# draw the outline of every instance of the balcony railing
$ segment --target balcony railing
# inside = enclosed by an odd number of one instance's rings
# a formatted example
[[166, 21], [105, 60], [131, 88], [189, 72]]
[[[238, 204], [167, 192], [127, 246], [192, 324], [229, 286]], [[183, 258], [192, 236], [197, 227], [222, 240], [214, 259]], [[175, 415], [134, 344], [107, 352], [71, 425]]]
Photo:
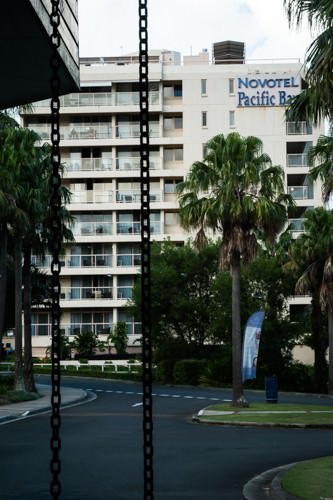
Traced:
[[90, 190], [86, 191], [77, 191], [72, 192], [70, 203], [71, 204], [94, 203], [111, 203], [113, 196], [112, 191], [101, 191]]
[[[122, 203], [140, 203], [141, 199], [141, 194], [140, 190], [131, 190], [121, 189], [123, 190], [118, 190], [116, 193], [116, 198], [117, 202]], [[156, 202], [161, 201], [161, 193], [157, 192], [150, 192], [150, 202]]]
[[286, 125], [286, 131], [287, 135], [305, 135], [312, 134], [312, 126], [306, 122], [302, 121], [304, 122], [287, 122]]
[[[91, 331], [98, 335], [108, 335], [112, 332], [113, 328], [113, 324], [109, 323], [62, 323], [61, 326], [61, 331], [67, 336], [74, 336], [83, 332]], [[52, 325], [49, 323], [33, 323], [32, 326], [32, 336], [46, 336], [51, 337], [52, 331]], [[126, 331], [128, 335], [141, 335], [141, 323], [135, 322], [126, 322]]]
[[[117, 170], [126, 171], [139, 170], [140, 168], [140, 157], [130, 156], [132, 157], [122, 157], [116, 158], [116, 168]], [[161, 158], [153, 156], [155, 157], [150, 157], [149, 162], [149, 168], [152, 170], [161, 168], [160, 165], [160, 159]]]
[[112, 159], [98, 158], [80, 158], [78, 159], [63, 159], [66, 166], [67, 171], [71, 172], [80, 171], [112, 171]]
[[308, 166], [308, 155], [303, 153], [304, 154], [288, 154], [287, 157], [287, 166], [290, 167], [304, 167]]
[[[140, 100], [139, 97], [139, 92], [107, 92], [103, 93], [78, 93], [70, 94], [60, 97], [60, 103], [61, 107], [70, 107], [93, 106], [114, 106], [135, 105], [139, 105]], [[160, 96], [158, 91], [151, 91], [149, 94], [149, 104], [160, 104]], [[34, 107], [50, 107], [50, 99], [45, 100], [34, 103]]]
[[[140, 234], [141, 230], [141, 223], [139, 222], [117, 222], [117, 234]], [[160, 234], [161, 232], [161, 226], [160, 222], [151, 222], [150, 225], [150, 229], [151, 233]]]
[[299, 218], [297, 219], [289, 219], [290, 229], [293, 232], [300, 232], [304, 231], [304, 225], [305, 219], [303, 218]]
[[96, 300], [97, 299], [109, 299], [113, 297], [112, 291], [112, 287], [102, 286], [104, 287], [84, 287], [77, 286], [73, 287], [61, 287], [61, 291], [60, 298], [63, 300], [73, 300], [92, 299]]
[[117, 257], [117, 266], [120, 267], [132, 267], [139, 266], [141, 263], [141, 254], [118, 254]]
[[97, 235], [99, 236], [104, 234], [107, 235], [112, 235], [112, 222], [76, 222], [72, 230], [74, 236], [93, 236]]
[[112, 267], [112, 254], [96, 254], [92, 255], [90, 254], [88, 255], [73, 255], [66, 257], [65, 262], [66, 267], [74, 267], [78, 268], [85, 267]]
[[127, 300], [131, 298], [132, 296], [132, 290], [133, 290], [131, 286], [118, 286], [117, 289], [117, 298], [120, 299], [125, 299]]
[[[93, 139], [105, 139], [112, 138], [112, 127], [110, 123], [101, 123], [97, 124], [91, 123], [92, 124], [82, 125], [60, 126], [60, 138], [64, 140]], [[32, 124], [28, 127], [35, 131], [41, 138], [41, 140], [50, 140], [50, 125], [44, 124]]]
[[299, 200], [309, 199], [310, 197], [310, 193], [309, 186], [288, 186], [288, 194], [290, 194], [294, 199]]
[[[135, 122], [119, 124], [116, 127], [116, 137], [121, 139], [126, 138], [140, 138], [140, 124]], [[160, 137], [160, 131], [158, 123], [149, 123], [149, 133], [150, 137]]]

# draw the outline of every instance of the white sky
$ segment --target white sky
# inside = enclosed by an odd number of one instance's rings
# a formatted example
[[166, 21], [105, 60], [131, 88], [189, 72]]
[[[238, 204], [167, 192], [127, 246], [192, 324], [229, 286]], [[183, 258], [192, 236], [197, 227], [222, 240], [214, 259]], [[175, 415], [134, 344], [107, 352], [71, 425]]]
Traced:
[[[312, 41], [306, 24], [302, 30], [298, 30], [294, 27], [289, 28], [287, 18], [283, 8], [283, 0], [148, 0], [149, 49], [167, 49], [179, 51], [183, 55], [198, 54], [203, 48], [207, 48], [211, 56], [213, 43], [228, 40], [245, 42], [246, 59], [276, 59], [297, 58], [303, 61], [306, 49]], [[80, 57], [97, 56], [115, 56], [138, 51], [138, 0], [79, 0]]]

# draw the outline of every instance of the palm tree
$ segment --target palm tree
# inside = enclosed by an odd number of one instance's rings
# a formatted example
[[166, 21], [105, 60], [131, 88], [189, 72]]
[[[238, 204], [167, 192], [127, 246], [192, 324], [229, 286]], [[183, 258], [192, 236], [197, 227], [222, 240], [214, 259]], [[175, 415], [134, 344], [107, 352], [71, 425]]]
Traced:
[[326, 357], [327, 339], [322, 327], [322, 319], [321, 310], [326, 310], [328, 315], [329, 377], [328, 391], [333, 394], [333, 256], [333, 212], [320, 207], [307, 213], [304, 225], [305, 232], [291, 245], [291, 255], [297, 268], [301, 274], [296, 284], [296, 291], [302, 293], [312, 292], [312, 306], [313, 328], [315, 355], [315, 374], [319, 392], [326, 392]]
[[333, 112], [333, 101], [332, 97], [333, 81], [333, 13], [332, 2], [329, 0], [284, 0], [284, 4], [290, 25], [295, 24], [298, 28], [304, 19], [307, 19], [310, 29], [315, 31], [319, 34], [310, 45], [307, 50], [304, 63], [305, 77], [306, 88], [294, 99], [287, 112], [289, 119], [300, 120], [305, 120], [316, 124], [325, 118], [332, 122]]
[[308, 155], [311, 168], [308, 176], [313, 180], [320, 178], [322, 185], [322, 194], [324, 203], [328, 203], [332, 192], [333, 192], [333, 130], [331, 127], [329, 135], [321, 135], [318, 140], [316, 145], [311, 148]]
[[272, 166], [270, 157], [262, 151], [262, 141], [255, 137], [242, 137], [237, 133], [232, 133], [227, 136], [221, 135], [214, 136], [207, 144], [207, 152], [203, 160], [194, 163], [185, 181], [178, 185], [181, 223], [185, 229], [199, 229], [199, 244], [205, 241], [205, 230], [209, 228], [221, 236], [219, 269], [229, 266], [232, 278], [232, 354], [233, 376], [233, 406], [244, 405], [241, 371], [241, 349], [240, 272], [241, 260], [245, 263], [251, 261], [256, 255], [259, 243], [256, 231], [260, 230], [265, 239], [273, 241], [282, 229], [287, 219], [287, 207], [293, 204], [292, 198], [284, 193], [283, 169], [278, 166]]

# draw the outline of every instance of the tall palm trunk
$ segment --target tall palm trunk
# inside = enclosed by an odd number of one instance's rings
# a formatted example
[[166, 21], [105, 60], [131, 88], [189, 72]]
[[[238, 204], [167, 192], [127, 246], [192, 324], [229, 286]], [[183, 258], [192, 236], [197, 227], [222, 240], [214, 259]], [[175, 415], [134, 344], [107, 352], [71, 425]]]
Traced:
[[0, 344], [2, 341], [2, 337], [4, 332], [5, 324], [6, 297], [7, 283], [7, 256], [8, 234], [6, 224], [2, 223], [4, 224], [0, 224]]
[[312, 299], [312, 307], [311, 318], [313, 339], [314, 359], [314, 369], [315, 385], [317, 393], [327, 393], [327, 366], [326, 357], [327, 341], [323, 326], [323, 317], [322, 310], [319, 299], [319, 292], [314, 292]]
[[24, 390], [23, 375], [23, 367], [22, 344], [22, 240], [21, 233], [18, 231], [15, 236], [14, 247], [15, 275], [15, 354], [16, 358], [15, 371], [15, 390]]
[[242, 374], [241, 370], [242, 366], [242, 352], [241, 329], [240, 286], [240, 254], [235, 252], [231, 260], [232, 290], [232, 365], [233, 391], [232, 406], [244, 406], [244, 400], [242, 382]]
[[329, 367], [328, 386], [328, 390], [329, 394], [333, 394], [333, 311], [329, 309], [328, 312], [328, 326], [329, 348]]
[[24, 288], [23, 299], [24, 323], [24, 382], [26, 391], [31, 392], [37, 392], [37, 391], [33, 375], [32, 350], [31, 323], [31, 253], [31, 246], [27, 245], [24, 250], [23, 279]]

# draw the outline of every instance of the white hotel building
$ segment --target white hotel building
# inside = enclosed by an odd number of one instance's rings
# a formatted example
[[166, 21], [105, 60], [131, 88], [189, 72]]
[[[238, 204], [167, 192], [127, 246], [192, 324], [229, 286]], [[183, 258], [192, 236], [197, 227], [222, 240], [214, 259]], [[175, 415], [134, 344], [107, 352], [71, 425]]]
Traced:
[[[80, 59], [81, 92], [61, 97], [61, 147], [62, 161], [66, 166], [63, 183], [72, 191], [72, 199], [68, 208], [75, 218], [74, 232], [75, 242], [66, 246], [61, 276], [62, 327], [70, 337], [82, 329], [97, 331], [104, 340], [116, 322], [122, 320], [127, 322], [130, 345], [140, 336], [140, 327], [125, 310], [136, 275], [140, 268], [139, 101], [138, 54], [125, 56]], [[289, 96], [299, 93], [301, 64], [297, 61], [275, 62], [248, 62], [243, 59], [244, 45], [235, 42], [236, 54], [230, 54], [230, 43], [214, 44], [212, 63], [206, 50], [196, 56], [181, 57], [180, 53], [168, 51], [151, 51], [149, 68], [150, 90], [150, 168], [151, 238], [161, 241], [167, 238], [182, 245], [191, 236], [179, 226], [176, 184], [183, 179], [194, 161], [202, 159], [204, 143], [216, 134], [236, 131], [244, 136], [253, 135], [262, 139], [265, 152], [271, 156], [273, 163], [284, 166], [286, 189], [296, 199], [297, 206], [290, 216], [294, 233], [301, 230], [305, 211], [322, 204], [320, 185], [308, 180], [307, 151], [324, 130], [305, 123], [285, 123], [284, 106]], [[44, 308], [33, 312], [33, 354], [43, 355], [50, 342], [51, 324], [49, 312]], [[23, 116], [24, 125], [36, 130], [44, 141], [50, 140], [49, 109], [47, 101], [35, 103], [34, 112]], [[48, 270], [50, 258], [41, 263], [36, 257], [35, 263]]]

